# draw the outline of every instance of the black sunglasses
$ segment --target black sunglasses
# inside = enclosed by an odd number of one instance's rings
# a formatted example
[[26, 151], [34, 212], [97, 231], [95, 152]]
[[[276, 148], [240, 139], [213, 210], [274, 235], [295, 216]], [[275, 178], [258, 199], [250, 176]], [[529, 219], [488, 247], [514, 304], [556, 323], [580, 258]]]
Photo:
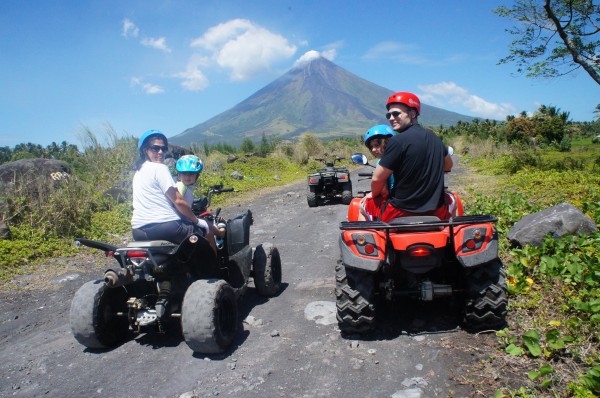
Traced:
[[153, 145], [149, 147], [149, 149], [156, 153], [157, 153], [162, 150], [162, 152], [166, 153], [168, 150], [168, 146]]
[[397, 118], [402, 112], [398, 111], [394, 111], [386, 113], [386, 119], [391, 119], [391, 117]]

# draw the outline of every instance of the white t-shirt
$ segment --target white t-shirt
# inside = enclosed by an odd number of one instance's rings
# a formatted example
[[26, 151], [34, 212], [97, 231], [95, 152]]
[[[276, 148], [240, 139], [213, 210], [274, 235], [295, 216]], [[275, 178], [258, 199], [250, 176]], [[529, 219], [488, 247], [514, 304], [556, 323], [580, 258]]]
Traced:
[[182, 195], [190, 207], [192, 207], [194, 199], [194, 191], [193, 186], [190, 186], [186, 185], [181, 181], [177, 181], [176, 186], [181, 195]]
[[133, 189], [133, 214], [131, 222], [132, 228], [139, 228], [147, 224], [158, 223], [180, 220], [181, 218], [175, 210], [171, 202], [166, 195], [166, 191], [171, 187], [177, 187], [167, 166], [163, 164], [146, 161], [136, 172], [134, 176], [132, 185]]

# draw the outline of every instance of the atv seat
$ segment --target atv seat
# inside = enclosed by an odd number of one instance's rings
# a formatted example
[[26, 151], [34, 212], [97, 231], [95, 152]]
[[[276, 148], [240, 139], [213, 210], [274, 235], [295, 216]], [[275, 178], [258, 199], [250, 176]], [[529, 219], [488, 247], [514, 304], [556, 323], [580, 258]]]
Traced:
[[172, 247], [177, 245], [169, 241], [163, 240], [154, 240], [152, 241], [136, 241], [128, 242], [127, 247], [137, 247], [141, 248], [156, 247], [164, 247], [168, 246]]
[[394, 231], [401, 232], [413, 232], [436, 231], [441, 231], [444, 227], [430, 224], [441, 221], [438, 217], [434, 216], [407, 216], [393, 219], [388, 223], [393, 226], [397, 225], [403, 227]]

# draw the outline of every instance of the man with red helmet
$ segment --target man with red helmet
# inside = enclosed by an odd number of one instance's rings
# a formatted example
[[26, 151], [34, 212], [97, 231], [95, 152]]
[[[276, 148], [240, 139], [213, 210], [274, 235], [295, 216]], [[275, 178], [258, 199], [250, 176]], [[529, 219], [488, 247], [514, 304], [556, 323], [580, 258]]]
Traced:
[[[416, 95], [406, 92], [397, 92], [390, 96], [386, 105], [388, 111], [386, 117], [397, 134], [389, 139], [384, 153], [373, 175], [370, 194], [366, 197], [362, 206], [368, 219], [380, 219], [386, 222], [398, 217], [417, 215], [433, 215], [446, 220], [450, 215], [444, 193], [444, 173], [451, 170], [453, 163], [447, 148], [435, 133], [418, 125], [418, 117], [420, 113], [420, 100]], [[386, 182], [391, 174], [394, 178], [395, 184], [392, 192], [387, 191]]]

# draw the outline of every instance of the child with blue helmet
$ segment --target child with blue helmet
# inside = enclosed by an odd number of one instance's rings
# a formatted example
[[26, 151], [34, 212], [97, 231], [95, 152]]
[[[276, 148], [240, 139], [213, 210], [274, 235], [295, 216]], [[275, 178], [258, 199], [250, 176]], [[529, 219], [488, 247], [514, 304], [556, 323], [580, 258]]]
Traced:
[[[201, 159], [194, 155], [183, 155], [176, 161], [176, 168], [179, 180], [176, 184], [178, 190], [191, 207], [194, 200], [194, 187], [198, 180], [200, 174], [203, 169], [203, 163]], [[211, 239], [210, 235], [214, 235], [220, 239], [225, 235], [225, 224], [219, 224], [216, 228], [213, 223], [209, 223], [210, 229], [207, 238], [212, 247], [214, 239]]]
[[176, 184], [177, 188], [180, 193], [186, 200], [191, 207], [194, 199], [194, 195], [193, 193], [195, 185], [203, 168], [203, 163], [196, 155], [183, 155], [176, 161], [176, 169], [178, 174], [179, 180]]
[[[394, 132], [390, 126], [386, 125], [376, 125], [366, 131], [363, 137], [363, 142], [369, 150], [372, 155], [378, 159], [376, 164], [377, 166], [385, 150], [385, 146], [389, 138], [393, 137]], [[394, 185], [393, 174], [388, 180], [388, 189], [390, 193]]]

